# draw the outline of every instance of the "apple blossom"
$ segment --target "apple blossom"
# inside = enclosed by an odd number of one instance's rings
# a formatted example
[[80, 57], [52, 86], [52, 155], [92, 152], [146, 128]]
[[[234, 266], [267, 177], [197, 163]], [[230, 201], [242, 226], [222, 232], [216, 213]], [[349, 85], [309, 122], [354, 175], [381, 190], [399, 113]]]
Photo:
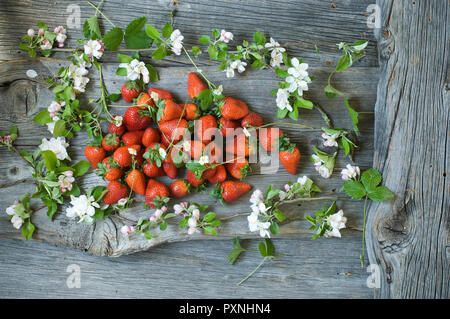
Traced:
[[346, 228], [346, 225], [347, 219], [344, 215], [343, 210], [339, 210], [338, 212], [334, 214], [327, 217], [327, 223], [332, 229], [328, 231], [323, 235], [326, 237], [341, 237], [340, 230], [341, 229]]
[[122, 231], [120, 232], [126, 236], [129, 236], [130, 234], [135, 232], [135, 227], [133, 226], [123, 225], [125, 226], [122, 226], [120, 230]]
[[44, 43], [40, 46], [41, 50], [50, 50], [52, 47], [52, 45], [48, 39], [46, 39], [42, 42]]
[[223, 43], [228, 43], [233, 40], [233, 34], [230, 32], [225, 31], [227, 30], [221, 30], [221, 34], [219, 40], [220, 41], [225, 42]]
[[29, 30], [28, 28], [27, 34], [28, 36], [33, 37], [34, 37], [35, 33], [34, 29], [30, 28]]
[[357, 166], [353, 166], [349, 164], [347, 164], [345, 169], [344, 169], [341, 171], [342, 179], [345, 181], [356, 178], [360, 173], [360, 168]]
[[66, 209], [66, 216], [72, 219], [79, 217], [79, 222], [84, 222], [89, 223], [93, 222], [93, 218], [91, 217], [95, 215], [95, 209], [101, 207], [95, 200], [93, 196], [86, 197], [86, 195], [82, 195], [78, 197], [71, 195], [71, 201], [70, 203], [72, 206]]
[[98, 40], [89, 40], [84, 46], [84, 53], [88, 55], [90, 57], [94, 56], [96, 59], [100, 59], [102, 57], [104, 50], [104, 45], [102, 41]]
[[287, 90], [285, 89], [279, 88], [277, 92], [276, 103], [278, 108], [282, 110], [286, 109], [291, 112], [293, 111], [292, 107], [289, 102], [289, 94]]
[[182, 42], [184, 38], [179, 29], [175, 29], [170, 36], [170, 38], [172, 50], [176, 55], [180, 55], [181, 54], [181, 50], [183, 46]]
[[60, 137], [54, 138], [49, 139], [51, 140], [43, 139], [42, 140], [41, 145], [38, 147], [43, 151], [49, 150], [55, 153], [57, 159], [61, 160], [70, 159], [66, 149], [69, 145], [70, 144], [66, 143], [65, 137], [58, 136]]

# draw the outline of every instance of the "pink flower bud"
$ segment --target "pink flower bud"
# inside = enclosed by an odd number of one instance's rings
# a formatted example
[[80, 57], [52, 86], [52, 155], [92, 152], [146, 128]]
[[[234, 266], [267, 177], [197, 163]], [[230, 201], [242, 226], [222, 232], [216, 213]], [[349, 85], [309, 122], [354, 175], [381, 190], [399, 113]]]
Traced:
[[38, 31], [38, 36], [43, 36], [45, 34], [45, 30], [42, 28], [41, 27]]
[[7, 141], [11, 141], [11, 137], [8, 135], [4, 137], [4, 140]]
[[64, 42], [59, 42], [58, 45], [59, 49], [60, 48], [64, 47]]
[[156, 217], [152, 215], [149, 219], [152, 223], [153, 222], [156, 220]]
[[290, 189], [290, 185], [286, 184], [285, 187], [284, 185], [285, 191], [289, 191]]
[[27, 34], [28, 36], [32, 37], [36, 34], [35, 33], [34, 29], [30, 29], [32, 28], [28, 29]]
[[49, 115], [52, 119], [56, 114], [55, 112], [50, 112]]
[[66, 170], [64, 174], [68, 177], [72, 177], [73, 175], [73, 171], [69, 170], [67, 172]]

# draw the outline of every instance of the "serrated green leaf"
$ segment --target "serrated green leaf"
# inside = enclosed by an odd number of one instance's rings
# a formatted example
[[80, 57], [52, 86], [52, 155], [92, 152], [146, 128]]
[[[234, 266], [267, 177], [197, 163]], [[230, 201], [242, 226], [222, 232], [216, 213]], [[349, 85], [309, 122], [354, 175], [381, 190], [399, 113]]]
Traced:
[[275, 217], [279, 222], [283, 222], [286, 218], [286, 217], [282, 211], [278, 209], [275, 209], [273, 212], [273, 213]]
[[124, 54], [119, 53], [117, 56], [118, 56], [118, 59], [120, 63], [129, 63], [134, 59], [132, 58], [131, 57]]
[[382, 180], [382, 176], [380, 172], [374, 168], [370, 168], [362, 173], [361, 178], [362, 183], [366, 189], [368, 191], [373, 190], [380, 184]]
[[24, 224], [22, 228], [22, 233], [23, 237], [27, 240], [31, 239], [35, 229], [34, 225], [32, 224], [30, 220], [27, 220]]
[[167, 56], [167, 52], [165, 47], [163, 46], [161, 46], [153, 52], [152, 57], [155, 60], [161, 60], [165, 57]]
[[167, 22], [162, 29], [161, 32], [164, 38], [169, 38], [171, 35], [173, 31], [173, 27], [171, 23]]
[[82, 160], [78, 162], [72, 167], [74, 170], [74, 176], [76, 177], [84, 175], [89, 169], [90, 168], [90, 164], [88, 161]]
[[256, 43], [256, 44], [260, 45], [264, 45], [266, 43], [266, 39], [263, 33], [259, 32], [255, 32], [254, 35], [254, 40]]
[[359, 121], [358, 116], [359, 118], [359, 113], [352, 108], [351, 107], [348, 101], [348, 97], [346, 95], [345, 99], [345, 103], [348, 110], [350, 114], [352, 121], [354, 130], [357, 136], [359, 132], [358, 125], [357, 127]]
[[394, 193], [390, 191], [387, 187], [383, 186], [380, 186], [376, 188], [375, 189], [368, 192], [368, 197], [372, 200], [377, 202], [380, 201], [390, 200], [390, 199], [394, 198]]
[[125, 34], [131, 34], [139, 32], [144, 26], [147, 21], [147, 18], [144, 16], [140, 17], [139, 17], [131, 21], [127, 26], [125, 30]]
[[367, 194], [366, 190], [362, 184], [356, 181], [352, 180], [348, 180], [344, 182], [343, 187], [344, 191], [352, 198], [355, 199], [359, 199], [363, 197]]
[[42, 156], [44, 160], [45, 166], [46, 167], [48, 171], [52, 171], [56, 168], [57, 162], [58, 161], [54, 152], [49, 150], [47, 150], [42, 152]]
[[34, 117], [33, 121], [41, 125], [44, 125], [53, 121], [53, 120], [50, 116], [50, 114], [47, 109], [45, 109], [41, 111]]
[[122, 42], [124, 34], [122, 29], [118, 27], [114, 27], [106, 33], [103, 39], [103, 42], [106, 48], [112, 51], [118, 50], [117, 49]]
[[153, 41], [150, 37], [148, 37], [145, 31], [141, 30], [133, 33], [128, 34], [126, 33], [124, 39], [125, 37], [125, 44], [127, 48], [132, 49], [143, 49], [150, 48], [151, 45]]

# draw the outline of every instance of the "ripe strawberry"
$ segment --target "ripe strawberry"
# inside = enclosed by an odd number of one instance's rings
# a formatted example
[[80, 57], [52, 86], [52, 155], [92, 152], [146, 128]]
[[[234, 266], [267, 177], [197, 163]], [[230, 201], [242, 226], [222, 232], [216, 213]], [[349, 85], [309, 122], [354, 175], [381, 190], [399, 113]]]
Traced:
[[247, 176], [247, 173], [251, 170], [250, 165], [247, 159], [243, 158], [243, 159], [236, 160], [230, 163], [225, 164], [228, 171], [234, 178], [238, 179], [242, 179]]
[[237, 120], [242, 118], [246, 116], [249, 112], [248, 107], [246, 103], [240, 100], [230, 97], [225, 97], [224, 99], [225, 103], [224, 104], [221, 108], [221, 113], [224, 118], [233, 120]]
[[136, 145], [141, 144], [143, 135], [144, 135], [144, 131], [142, 130], [138, 131], [131, 131], [126, 133], [122, 136], [122, 140], [125, 146]]
[[165, 122], [162, 122], [159, 126], [159, 128], [162, 133], [162, 135], [165, 135], [166, 139], [167, 139], [174, 142], [172, 143], [176, 143], [181, 139], [182, 139], [184, 135], [188, 128], [188, 124], [186, 120], [184, 119], [176, 119]]
[[104, 204], [110, 205], [113, 204], [117, 203], [120, 199], [125, 198], [127, 198], [128, 194], [128, 190], [126, 186], [117, 181], [111, 181], [106, 188], [109, 190], [104, 196], [103, 199]]
[[135, 150], [139, 154], [141, 151], [141, 146], [139, 145], [129, 145], [131, 146], [126, 146], [120, 147], [113, 153], [113, 157], [116, 162], [122, 167], [127, 167], [131, 165], [132, 161], [133, 158], [137, 159], [138, 156], [132, 156], [129, 151], [130, 148]]
[[115, 133], [119, 136], [123, 135], [125, 133], [126, 129], [124, 125], [117, 126], [113, 123], [115, 118], [115, 116], [113, 116], [112, 119], [113, 122], [110, 123], [108, 131], [110, 133]]
[[158, 102], [157, 121], [159, 122], [163, 122], [181, 118], [183, 111], [183, 109], [176, 103], [172, 100], [170, 99], [166, 99]]
[[274, 147], [278, 144], [278, 138], [283, 135], [283, 132], [277, 128], [263, 128], [258, 130], [259, 140], [260, 145], [267, 151], [272, 151]]
[[166, 198], [170, 196], [170, 191], [168, 187], [164, 184], [160, 182], [153, 179], [149, 179], [147, 185], [145, 193], [145, 200], [148, 205], [153, 208], [155, 208], [155, 203], [158, 207], [164, 197], [165, 198]]
[[[168, 91], [156, 88], [149, 88], [148, 93], [151, 97], [151, 93], [153, 92], [158, 94], [158, 99], [167, 100], [165, 99], [172, 100], [173, 100], [173, 98], [170, 92]], [[156, 102], [155, 100], [154, 102]]]
[[254, 112], [250, 112], [243, 118], [241, 122], [241, 126], [242, 128], [249, 127], [259, 127], [263, 125], [263, 118], [258, 114]]
[[197, 160], [202, 156], [204, 148], [205, 148], [205, 144], [200, 141], [195, 140], [191, 140], [190, 143], [191, 143], [190, 150], [190, 155], [193, 159]]
[[206, 181], [203, 177], [199, 179], [197, 179], [195, 175], [192, 171], [188, 170], [187, 172], [187, 176], [186, 178], [187, 180], [192, 186], [197, 187], [201, 185]]
[[226, 145], [226, 152], [229, 153], [237, 155], [241, 157], [244, 156], [246, 157], [252, 154], [256, 151], [256, 146], [251, 145], [249, 144], [249, 140], [246, 135], [242, 133], [234, 138], [233, 140], [228, 142]]
[[146, 129], [150, 125], [151, 121], [149, 110], [145, 106], [139, 107], [132, 106], [127, 109], [124, 115], [123, 121], [129, 131], [137, 131]]
[[164, 135], [161, 135], [161, 144], [165, 146], [166, 147], [168, 147], [171, 143], [171, 141], [168, 136]]
[[212, 184], [216, 184], [217, 182], [221, 183], [225, 181], [227, 177], [227, 173], [225, 168], [224, 165], [218, 165], [216, 168], [216, 170], [215, 175], [207, 179]]
[[222, 117], [221, 116], [219, 123], [219, 127], [221, 131], [222, 136], [226, 137], [231, 136], [235, 133], [234, 130], [240, 127], [238, 122], [233, 120], [226, 119]]
[[246, 193], [251, 189], [251, 185], [247, 183], [235, 181], [226, 181], [218, 185], [218, 192], [221, 196], [223, 200], [227, 202], [231, 202], [237, 199]]
[[178, 170], [176, 166], [173, 162], [165, 161], [163, 164], [163, 169], [166, 175], [171, 179], [176, 179], [177, 177]]
[[135, 170], [130, 171], [127, 176], [125, 180], [127, 184], [131, 189], [133, 191], [138, 194], [145, 196], [146, 184], [146, 180], [145, 176], [143, 172], [137, 169], [133, 169]]
[[158, 130], [154, 128], [150, 127], [145, 130], [143, 135], [142, 138], [142, 144], [146, 147], [148, 147], [151, 143], [156, 142], [160, 142], [160, 134]]
[[120, 140], [117, 134], [115, 133], [110, 133], [106, 135], [105, 136], [102, 141], [102, 146], [105, 151], [113, 151], [118, 148], [120, 144]]
[[144, 173], [146, 176], [151, 177], [157, 177], [164, 176], [165, 174], [163, 167], [159, 167], [154, 163], [146, 162], [143, 167]]
[[128, 81], [122, 86], [121, 90], [122, 96], [124, 100], [128, 103], [132, 102], [133, 100], [134, 99], [138, 97], [140, 92], [141, 92], [141, 88], [139, 87], [135, 81]]
[[222, 160], [223, 150], [214, 142], [210, 142], [205, 148], [203, 152], [203, 154], [208, 156], [210, 162], [213, 163], [218, 163], [222, 162]]
[[154, 103], [150, 96], [146, 93], [144, 92], [140, 94], [136, 102], [136, 106], [141, 106], [145, 107], [154, 105]]
[[180, 198], [185, 196], [189, 194], [190, 189], [190, 185], [187, 181], [183, 180], [177, 180], [171, 184], [170, 189], [171, 195], [177, 198]]
[[211, 164], [207, 164], [204, 166], [210, 167], [203, 172], [202, 177], [202, 178], [206, 180], [213, 177], [215, 174], [217, 169], [216, 166], [212, 166]]
[[88, 145], [85, 149], [84, 153], [87, 160], [91, 163], [91, 167], [95, 169], [96, 167], [97, 169], [97, 164], [103, 160], [105, 158], [106, 154], [105, 150], [103, 148], [96, 146], [92, 146]]
[[202, 81], [198, 76], [196, 73], [191, 72], [188, 76], [187, 91], [189, 98], [193, 99], [197, 97], [201, 91], [208, 89], [208, 88], [207, 84]]
[[295, 147], [290, 151], [288, 150], [279, 152], [279, 159], [280, 161], [289, 173], [296, 176], [297, 170], [301, 155], [299, 149]]
[[104, 178], [105, 180], [110, 181], [116, 180], [120, 178], [123, 174], [123, 169], [115, 162], [111, 156], [106, 158], [103, 161], [97, 165], [96, 174]]
[[190, 121], [196, 119], [199, 115], [198, 107], [196, 104], [190, 103], [188, 103], [184, 105], [180, 104], [180, 107], [185, 110], [184, 111], [183, 116], [186, 120]]
[[210, 141], [216, 132], [217, 127], [218, 127], [216, 118], [212, 115], [207, 115], [198, 119], [196, 123], [196, 127], [195, 127], [197, 138], [206, 143]]

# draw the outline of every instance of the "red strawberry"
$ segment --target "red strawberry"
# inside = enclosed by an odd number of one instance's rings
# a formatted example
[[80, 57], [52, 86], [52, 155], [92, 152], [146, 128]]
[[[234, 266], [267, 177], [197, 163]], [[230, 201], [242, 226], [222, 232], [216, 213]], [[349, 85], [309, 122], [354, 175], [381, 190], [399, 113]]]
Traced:
[[202, 178], [206, 180], [213, 177], [215, 175], [217, 168], [216, 170], [216, 166], [213, 166], [209, 164], [204, 165], [207, 167], [210, 167], [203, 172], [202, 177]]
[[188, 76], [187, 91], [189, 98], [193, 99], [197, 97], [201, 91], [208, 89], [208, 88], [207, 84], [202, 81], [198, 76], [196, 73], [191, 72]]
[[148, 205], [153, 208], [155, 208], [155, 203], [158, 207], [160, 203], [160, 199], [166, 198], [170, 196], [170, 191], [168, 187], [164, 184], [160, 182], [153, 179], [149, 179], [147, 185], [145, 195], [145, 200]]
[[247, 183], [235, 181], [226, 181], [220, 184], [222, 198], [227, 202], [231, 202], [237, 199], [246, 193], [251, 189], [251, 185]]
[[165, 161], [163, 164], [163, 169], [166, 175], [171, 179], [176, 179], [177, 177], [178, 170], [176, 166], [173, 162], [169, 162]]
[[141, 90], [140, 88], [135, 81], [128, 81], [122, 86], [121, 90], [122, 96], [124, 100], [128, 103], [132, 102], [133, 100], [134, 99], [138, 97]]
[[216, 118], [212, 115], [207, 115], [200, 118], [199, 119], [196, 123], [196, 130], [197, 138], [198, 138], [205, 143], [210, 141], [216, 132], [217, 127], [218, 127]]
[[106, 154], [105, 150], [103, 148], [95, 146], [91, 146], [87, 145], [85, 149], [84, 153], [87, 160], [91, 163], [91, 167], [95, 169], [96, 167], [97, 169], [97, 164], [103, 160], [105, 158]]
[[221, 113], [223, 117], [227, 119], [236, 120], [240, 119], [244, 117], [248, 114], [248, 107], [246, 103], [240, 100], [230, 97], [225, 97], [224, 99], [225, 103], [224, 104], [221, 108]]
[[192, 103], [188, 103], [184, 105], [181, 104], [180, 106], [183, 110], [184, 109], [183, 117], [187, 120], [189, 121], [193, 120], [197, 118], [199, 114], [198, 110], [198, 106]]
[[123, 169], [114, 161], [112, 157], [107, 157], [101, 162], [103, 163], [99, 163], [96, 170], [96, 174], [104, 178], [105, 180], [110, 181], [116, 180], [120, 178], [123, 174]]
[[242, 120], [241, 122], [241, 126], [242, 128], [247, 127], [259, 127], [263, 125], [263, 118], [258, 114], [254, 112], [251, 112], [245, 116]]
[[155, 164], [157, 163], [150, 163], [148, 162], [144, 164], [143, 168], [144, 170], [144, 174], [149, 177], [157, 177], [164, 176], [165, 174], [163, 167], [159, 167]]
[[247, 174], [250, 169], [250, 166], [247, 160], [248, 159], [243, 158], [243, 159], [233, 161], [233, 162], [225, 164], [228, 171], [234, 178], [239, 179], [243, 179]]
[[186, 178], [187, 180], [192, 186], [197, 187], [201, 185], [205, 182], [205, 179], [203, 177], [199, 179], [197, 179], [193, 172], [189, 170], [187, 172], [187, 176]]
[[190, 185], [187, 181], [183, 180], [178, 180], [174, 182], [173, 182], [170, 187], [171, 195], [177, 198], [180, 198], [185, 196], [189, 194], [190, 189]]
[[120, 199], [125, 198], [127, 198], [128, 194], [128, 190], [126, 186], [117, 181], [112, 181], [108, 184], [107, 188], [109, 191], [104, 195], [103, 200], [104, 204], [110, 205], [113, 204], [117, 203]]
[[144, 131], [142, 130], [138, 131], [133, 131], [125, 133], [122, 137], [122, 140], [125, 146], [136, 145], [141, 144], [143, 135], [144, 135]]
[[105, 136], [102, 141], [102, 146], [105, 151], [113, 151], [118, 148], [120, 144], [120, 140], [117, 134], [115, 133], [110, 133], [106, 135]]
[[137, 131], [146, 129], [150, 125], [151, 121], [148, 110], [145, 106], [137, 107], [132, 106], [127, 109], [124, 115], [123, 121], [129, 131]]
[[277, 128], [263, 128], [258, 130], [259, 140], [260, 145], [267, 151], [272, 151], [274, 146], [276, 146], [278, 141], [278, 138], [283, 135], [283, 132]]
[[126, 167], [131, 165], [133, 157], [137, 159], [138, 156], [132, 156], [129, 151], [130, 148], [135, 150], [138, 154], [141, 152], [141, 146], [139, 145], [129, 145], [131, 146], [126, 146], [120, 147], [114, 152], [113, 157], [116, 162], [122, 167]]
[[161, 136], [161, 141], [162, 145], [165, 145], [163, 146], [168, 147], [171, 143], [171, 141], [168, 136], [167, 136], [163, 134]]
[[117, 116], [113, 116], [112, 119], [113, 122], [110, 123], [108, 131], [110, 133], [115, 133], [119, 136], [123, 135], [125, 133], [126, 129], [124, 125], [116, 126], [114, 123], [115, 117]]
[[145, 130], [143, 135], [142, 138], [142, 144], [146, 147], [148, 147], [151, 143], [156, 142], [160, 142], [160, 134], [158, 130], [154, 128], [150, 127]]
[[192, 140], [191, 142], [190, 140], [191, 145], [190, 148], [190, 152], [191, 158], [198, 160], [202, 155], [205, 147], [205, 144], [201, 142], [196, 140]]
[[212, 184], [216, 184], [217, 182], [221, 183], [225, 181], [227, 177], [227, 173], [225, 167], [222, 165], [218, 165], [216, 168], [216, 170], [215, 175], [207, 179]]
[[205, 148], [203, 152], [203, 154], [208, 156], [210, 162], [213, 163], [217, 163], [222, 162], [222, 160], [223, 150], [214, 142], [210, 142]]
[[181, 118], [182, 117], [183, 109], [176, 103], [173, 100], [169, 99], [165, 99], [164, 101], [157, 105], [161, 105], [158, 109], [157, 116], [157, 121], [159, 122], [163, 122]]
[[173, 100], [173, 98], [170, 92], [168, 91], [156, 88], [149, 88], [148, 93], [151, 97], [151, 93], [153, 92], [158, 94], [158, 99], [167, 100], [165, 99], [172, 100]]
[[137, 169], [135, 169], [129, 172], [125, 180], [128, 185], [131, 189], [133, 191], [136, 193], [144, 196], [145, 195], [146, 185], [146, 180], [145, 176], [143, 172]]
[[291, 148], [293, 149], [288, 150], [284, 150], [279, 152], [279, 159], [280, 161], [289, 173], [293, 175], [296, 175], [297, 171], [298, 163], [299, 165], [300, 157], [301, 155], [299, 149], [296, 147]]
[[246, 135], [242, 133], [234, 138], [233, 140], [228, 142], [226, 145], [226, 152], [229, 153], [237, 155], [241, 157], [244, 156], [246, 157], [255, 152], [255, 148], [253, 146], [249, 145], [249, 143], [248, 139]]
[[149, 94], [145, 93], [141, 93], [136, 103], [136, 106], [145, 107], [154, 105], [154, 103]]
[[166, 139], [167, 139], [174, 142], [172, 143], [176, 143], [181, 139], [182, 139], [185, 132], [187, 131], [188, 125], [187, 121], [184, 119], [175, 119], [169, 121], [160, 123], [159, 128], [162, 133], [162, 135], [165, 135]]
[[238, 122], [233, 120], [226, 119], [222, 117], [220, 119], [219, 126], [222, 136], [226, 137], [231, 136], [235, 134], [235, 132], [234, 130], [240, 127]]

